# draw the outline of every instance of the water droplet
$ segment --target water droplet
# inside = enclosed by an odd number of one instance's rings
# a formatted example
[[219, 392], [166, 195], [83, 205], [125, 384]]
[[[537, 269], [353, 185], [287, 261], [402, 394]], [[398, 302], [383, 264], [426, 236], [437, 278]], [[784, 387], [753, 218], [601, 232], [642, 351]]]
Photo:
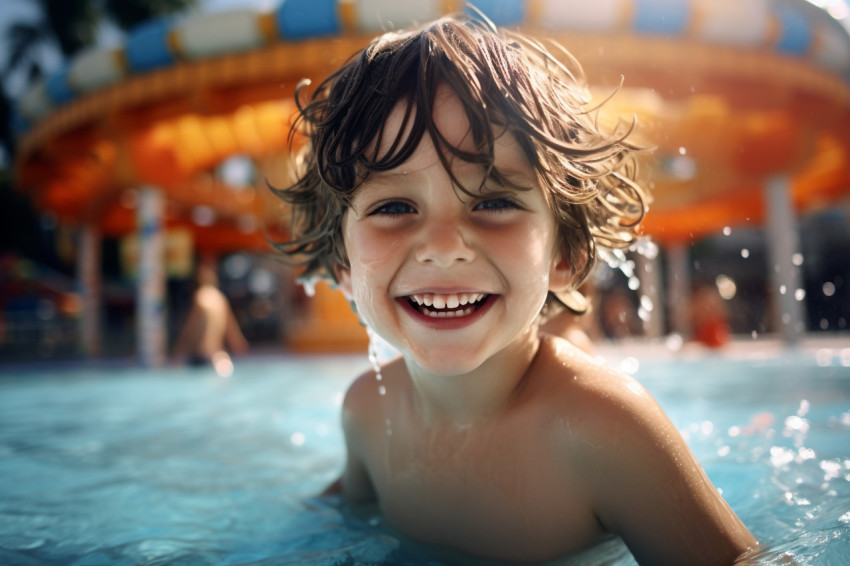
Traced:
[[822, 348], [817, 350], [815, 356], [816, 362], [819, 367], [828, 367], [832, 362], [833, 353], [831, 349], [826, 348]]
[[668, 350], [673, 351], [680, 351], [684, 344], [684, 340], [681, 334], [677, 333], [674, 333], [667, 336], [665, 340], [665, 345]]
[[834, 283], [830, 282], [825, 282], [822, 287], [822, 291], [825, 296], [829, 297], [833, 296], [836, 290]]
[[793, 265], [798, 266], [798, 267], [802, 265], [804, 259], [802, 254], [800, 253], [796, 253], [792, 255], [792, 261]]
[[731, 233], [731, 229], [729, 226], [725, 226], [722, 231], [725, 236], [729, 236]]
[[824, 480], [827, 481], [841, 477], [842, 473], [842, 467], [840, 463], [836, 461], [830, 460], [825, 460], [820, 462], [820, 468], [825, 472]]
[[386, 394], [386, 388], [383, 384], [378, 387], [378, 391], [381, 396], [387, 395]]
[[[378, 383], [382, 380], [381, 366], [378, 357], [378, 350], [377, 343], [378, 339], [377, 334], [367, 325], [367, 334], [369, 338], [368, 355], [368, 359], [375, 373], [375, 378]], [[384, 386], [380, 384], [379, 391], [380, 395], [384, 395], [386, 391]]]
[[737, 290], [737, 286], [734, 280], [731, 277], [721, 274], [716, 277], [715, 282], [718, 292], [723, 299], [730, 300], [735, 297]]
[[809, 428], [809, 424], [807, 420], [798, 416], [794, 415], [786, 418], [784, 422], [785, 430], [785, 434], [790, 434], [793, 432], [803, 433], [807, 432]]
[[780, 294], [784, 295], [786, 293], [787, 289], [786, 285], [782, 284], [784, 285], [780, 285], [779, 290]]
[[755, 330], [754, 329], [751, 333], [752, 340], [753, 339], [757, 339], [758, 337], [758, 332]]
[[678, 149], [679, 154], [682, 155], [686, 155], [687, 151], [685, 147], [684, 146], [680, 146]]
[[306, 438], [304, 434], [300, 432], [296, 432], [291, 435], [290, 440], [292, 444], [296, 446], [300, 446], [304, 444], [306, 440]]
[[[780, 467], [787, 465], [794, 460], [794, 453], [789, 449], [778, 446], [774, 446], [770, 448], [770, 461], [773, 466]], [[790, 500], [794, 495], [789, 492], [785, 494], [786, 499]]]
[[804, 289], [797, 289], [794, 295], [796, 300], [799, 301], [803, 301], [805, 297], [806, 294]]
[[798, 451], [798, 456], [797, 461], [804, 461], [811, 460], [816, 458], [816, 453], [812, 448], [801, 447]]
[[316, 285], [319, 280], [319, 277], [312, 277], [307, 279], [301, 277], [298, 281], [302, 286], [306, 295], [309, 297], [314, 297], [316, 290]]
[[741, 257], [744, 258], [748, 258], [750, 254], [749, 250], [746, 248], [742, 248], [741, 253]]
[[619, 369], [623, 372], [629, 374], [635, 374], [639, 369], [640, 364], [637, 358], [629, 356], [623, 359], [619, 364]]
[[629, 249], [637, 253], [650, 260], [654, 259], [658, 256], [659, 248], [657, 244], [648, 237], [640, 237], [631, 245]]

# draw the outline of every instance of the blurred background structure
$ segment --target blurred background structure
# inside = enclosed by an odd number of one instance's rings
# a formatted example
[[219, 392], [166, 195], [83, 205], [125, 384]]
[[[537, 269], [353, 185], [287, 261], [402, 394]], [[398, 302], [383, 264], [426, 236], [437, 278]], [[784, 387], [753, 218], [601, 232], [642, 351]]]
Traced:
[[[186, 311], [197, 256], [214, 254], [219, 258], [219, 280], [252, 346], [308, 351], [364, 350], [367, 337], [341, 296], [320, 284], [309, 302], [292, 273], [276, 260], [267, 241], [286, 237], [287, 212], [268, 192], [266, 182], [279, 187], [288, 184], [290, 164], [288, 143], [296, 83], [305, 78], [318, 82], [377, 34], [468, 8], [461, 2], [430, 0], [411, 3], [383, 0], [285, 0], [276, 2], [55, 0], [11, 0], [3, 15], [3, 171], [0, 214], [0, 361], [138, 355], [145, 365], [162, 364]], [[598, 337], [646, 336], [724, 342], [711, 326], [724, 325], [733, 336], [752, 340], [775, 335], [791, 345], [810, 332], [849, 335], [850, 299], [850, 46], [848, 5], [842, 0], [479, 0], [474, 5], [496, 23], [559, 42], [578, 57], [599, 100], [617, 91], [601, 117], [636, 115], [640, 140], [653, 147], [641, 164], [654, 199], [644, 228], [648, 238], [626, 255], [611, 254], [593, 280]], [[699, 311], [716, 314], [706, 330], [695, 327]]]

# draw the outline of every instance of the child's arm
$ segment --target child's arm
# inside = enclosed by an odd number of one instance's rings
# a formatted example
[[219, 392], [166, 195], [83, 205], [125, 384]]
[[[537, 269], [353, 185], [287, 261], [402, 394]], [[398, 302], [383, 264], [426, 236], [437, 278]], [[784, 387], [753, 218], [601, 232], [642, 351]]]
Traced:
[[670, 420], [648, 393], [632, 379], [618, 376], [602, 389], [602, 395], [592, 395], [594, 407], [583, 414], [592, 414], [587, 425], [581, 427], [586, 436], [572, 447], [581, 451], [582, 473], [592, 489], [597, 518], [606, 529], [621, 536], [640, 564], [698, 564], [728, 565], [758, 543], [718, 493]]
[[225, 339], [228, 346], [234, 354], [239, 355], [247, 353], [250, 347], [247, 340], [242, 332], [233, 310], [228, 306], [227, 321], [225, 331]]

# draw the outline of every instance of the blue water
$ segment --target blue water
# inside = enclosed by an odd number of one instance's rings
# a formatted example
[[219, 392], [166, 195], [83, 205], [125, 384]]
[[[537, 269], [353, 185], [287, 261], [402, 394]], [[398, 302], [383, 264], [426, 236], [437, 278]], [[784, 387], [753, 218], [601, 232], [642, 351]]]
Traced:
[[[318, 565], [379, 564], [439, 565], [444, 562], [391, 530], [374, 508], [349, 510], [336, 499], [314, 497], [339, 472], [344, 455], [338, 415], [342, 392], [353, 376], [369, 366], [365, 356], [257, 358], [238, 362], [231, 378], [219, 378], [212, 370], [172, 368], [158, 372], [119, 367], [79, 369], [54, 367], [31, 370], [0, 370], [0, 564], [299, 564]], [[677, 425], [725, 498], [768, 549], [756, 563], [777, 564], [783, 552], [793, 555], [798, 564], [847, 564], [850, 550], [850, 365], [838, 355], [819, 359], [799, 354], [779, 359], [743, 362], [712, 358], [701, 361], [628, 362], [624, 365], [650, 389]], [[635, 564], [625, 548], [615, 539], [566, 564]]]

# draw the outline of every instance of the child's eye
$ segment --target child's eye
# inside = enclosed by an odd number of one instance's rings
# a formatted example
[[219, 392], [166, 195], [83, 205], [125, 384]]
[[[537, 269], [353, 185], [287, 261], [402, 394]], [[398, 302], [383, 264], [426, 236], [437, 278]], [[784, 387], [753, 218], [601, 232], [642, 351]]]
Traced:
[[511, 209], [520, 209], [521, 207], [514, 201], [508, 198], [501, 197], [499, 198], [494, 198], [481, 201], [475, 206], [475, 210], [496, 211], [496, 212]]
[[369, 216], [377, 215], [394, 216], [406, 214], [411, 214], [416, 212], [414, 208], [409, 204], [401, 201], [391, 201], [383, 204], [372, 210], [369, 214]]

